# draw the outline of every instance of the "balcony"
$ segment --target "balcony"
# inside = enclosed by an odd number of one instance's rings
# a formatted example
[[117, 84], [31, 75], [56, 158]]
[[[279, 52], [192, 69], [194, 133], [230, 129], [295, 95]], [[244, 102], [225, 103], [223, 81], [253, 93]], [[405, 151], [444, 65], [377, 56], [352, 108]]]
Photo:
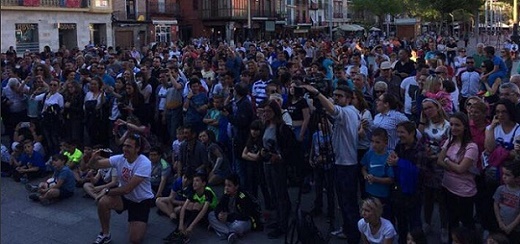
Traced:
[[344, 14], [342, 13], [333, 13], [333, 18], [343, 18]]
[[311, 0], [311, 4], [309, 6], [309, 10], [316, 10], [323, 9], [323, 5], [322, 2], [312, 2]]
[[2, 10], [39, 11], [59, 11], [82, 12], [88, 12], [109, 13], [112, 9], [112, 5], [110, 0], [0, 0], [0, 7]]
[[178, 18], [180, 15], [180, 7], [179, 3], [175, 0], [167, 0], [159, 2], [160, 1], [156, 0], [154, 1], [150, 1], [148, 5], [148, 12], [149, 16], [160, 17], [169, 17]]

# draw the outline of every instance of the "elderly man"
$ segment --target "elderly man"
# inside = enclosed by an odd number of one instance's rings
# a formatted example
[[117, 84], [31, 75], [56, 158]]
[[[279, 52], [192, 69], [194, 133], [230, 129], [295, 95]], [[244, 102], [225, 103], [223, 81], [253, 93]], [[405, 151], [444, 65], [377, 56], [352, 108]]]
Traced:
[[401, 78], [393, 73], [392, 72], [391, 62], [385, 61], [381, 63], [380, 68], [380, 76], [375, 79], [375, 82], [381, 81], [385, 82], [388, 86], [388, 93], [393, 94], [401, 100], [401, 92], [400, 90]]
[[510, 78], [510, 83], [514, 83], [515, 84], [519, 87], [520, 87], [520, 74], [514, 74], [516, 75], [512, 75]]
[[[499, 95], [500, 99], [505, 99], [509, 100], [515, 104], [515, 113], [518, 114], [520, 113], [520, 90], [518, 86], [516, 84], [509, 82], [510, 83], [505, 83], [499, 86]], [[520, 118], [516, 118], [516, 122], [518, 123], [520, 122]]]

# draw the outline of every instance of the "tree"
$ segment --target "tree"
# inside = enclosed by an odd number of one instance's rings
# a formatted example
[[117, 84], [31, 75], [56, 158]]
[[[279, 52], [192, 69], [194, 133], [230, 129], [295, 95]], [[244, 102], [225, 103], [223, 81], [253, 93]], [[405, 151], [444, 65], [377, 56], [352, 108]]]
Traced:
[[385, 18], [385, 14], [389, 14], [393, 16], [403, 12], [405, 6], [402, 1], [398, 0], [352, 0], [352, 8], [356, 11], [365, 11], [369, 12], [378, 17], [378, 23], [382, 28], [383, 21]]

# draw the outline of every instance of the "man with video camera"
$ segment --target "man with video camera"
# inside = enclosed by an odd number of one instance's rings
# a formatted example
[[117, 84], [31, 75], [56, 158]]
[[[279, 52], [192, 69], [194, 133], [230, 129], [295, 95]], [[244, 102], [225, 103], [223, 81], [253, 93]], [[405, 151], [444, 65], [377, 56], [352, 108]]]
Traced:
[[353, 93], [347, 86], [338, 86], [333, 92], [333, 103], [317, 89], [310, 85], [301, 85], [300, 87], [305, 88], [313, 98], [319, 102], [327, 113], [331, 115], [334, 120], [334, 124], [332, 134], [332, 145], [335, 155], [334, 167], [336, 187], [336, 192], [343, 220], [343, 225], [338, 231], [334, 231], [333, 234], [339, 237], [346, 237], [349, 243], [359, 243], [360, 235], [357, 229], [357, 222], [359, 219], [358, 194], [357, 196], [358, 187], [357, 185], [359, 172], [357, 158], [358, 129], [360, 125], [359, 111], [351, 104]]

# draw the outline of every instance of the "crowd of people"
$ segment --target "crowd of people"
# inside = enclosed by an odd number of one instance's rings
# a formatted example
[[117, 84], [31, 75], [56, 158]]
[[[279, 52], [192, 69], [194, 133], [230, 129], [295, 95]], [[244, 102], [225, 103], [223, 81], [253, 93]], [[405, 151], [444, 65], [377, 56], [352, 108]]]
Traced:
[[[195, 226], [209, 225], [218, 235], [233, 243], [249, 231], [267, 229], [269, 238], [276, 239], [287, 233], [296, 201], [289, 196], [288, 189], [293, 184], [300, 186], [303, 193], [314, 190], [316, 197], [310, 214], [317, 216], [323, 214], [333, 226], [339, 220], [339, 228], [330, 234], [353, 243], [426, 243], [426, 237], [432, 232], [434, 205], [438, 206], [440, 242], [447, 243], [517, 243], [520, 238], [520, 127], [520, 74], [519, 67], [512, 67], [511, 51], [477, 43], [475, 53], [467, 54], [467, 45], [459, 45], [455, 39], [421, 37], [414, 41], [394, 38], [365, 45], [357, 39], [343, 39], [339, 42], [298, 38], [266, 41], [248, 41], [229, 46], [226, 42], [211, 43], [203, 38], [182, 46], [162, 43], [131, 49], [88, 46], [83, 50], [62, 48], [54, 52], [47, 46], [42, 52], [17, 54], [13, 47], [2, 54], [2, 122], [10, 144], [2, 145], [2, 176], [24, 183], [32, 199], [46, 205], [72, 196], [78, 187], [84, 189], [84, 197], [96, 199], [101, 230], [94, 243], [110, 243], [110, 211], [128, 211], [129, 241], [137, 244], [144, 240], [150, 208], [156, 205], [159, 213], [176, 223], [173, 231], [164, 239], [166, 243], [187, 243]], [[261, 211], [275, 212], [269, 223], [263, 223]], [[224, 184], [224, 195], [219, 198], [211, 187]], [[35, 178], [44, 178], [39, 185], [25, 184]], [[325, 193], [327, 209], [322, 208]]]

